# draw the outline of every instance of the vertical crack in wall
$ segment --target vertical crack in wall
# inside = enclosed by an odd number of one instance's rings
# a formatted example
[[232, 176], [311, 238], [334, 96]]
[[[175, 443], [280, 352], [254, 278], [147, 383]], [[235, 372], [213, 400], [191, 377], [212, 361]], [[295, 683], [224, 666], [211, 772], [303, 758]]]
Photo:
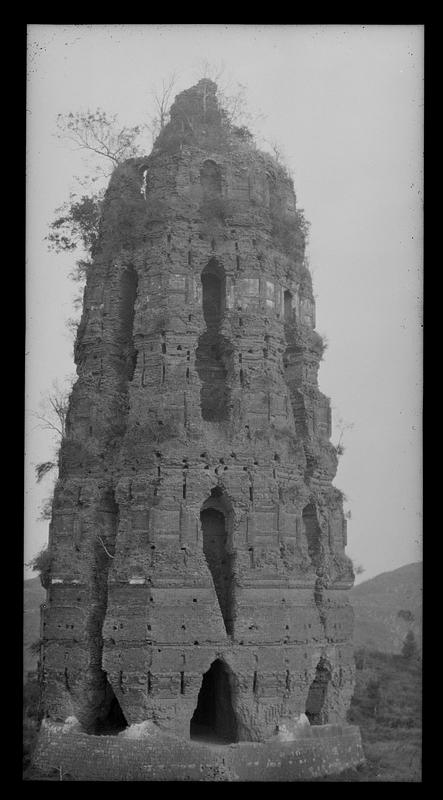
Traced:
[[[103, 494], [91, 524], [90, 581], [91, 590], [86, 633], [86, 643], [89, 661], [86, 677], [86, 693], [81, 715], [86, 730], [91, 733], [110, 732], [124, 728], [126, 721], [102, 665], [103, 643], [103, 629], [108, 603], [108, 577], [115, 549], [118, 526], [118, 509], [112, 489], [106, 489]], [[115, 448], [121, 442], [126, 428], [128, 405], [128, 388], [136, 366], [137, 352], [134, 344], [133, 331], [138, 280], [134, 266], [123, 268], [119, 281], [119, 297], [118, 314], [113, 334], [114, 343], [117, 349], [117, 356], [114, 360], [115, 389], [111, 398], [112, 423], [106, 427], [105, 436], [111, 438]]]
[[91, 544], [90, 581], [90, 591], [89, 610], [86, 628], [86, 643], [88, 654], [88, 668], [86, 674], [86, 685], [85, 702], [81, 711], [81, 721], [88, 733], [95, 733], [105, 724], [109, 714], [116, 713], [116, 699], [108, 682], [106, 673], [102, 668], [103, 638], [103, 628], [108, 602], [108, 576], [115, 548], [118, 525], [118, 509], [112, 490], [107, 490], [102, 497], [100, 506], [96, 512], [93, 522], [94, 528]]
[[324, 605], [324, 580], [322, 577], [318, 577], [315, 584], [314, 591], [314, 599], [319, 615], [320, 622], [323, 628], [323, 632], [326, 639], [326, 611]]
[[324, 635], [326, 639], [326, 612], [324, 604], [324, 595], [325, 581], [323, 577], [323, 571], [322, 564], [323, 560], [322, 531], [318, 521], [316, 508], [314, 503], [309, 503], [303, 510], [302, 515], [303, 525], [310, 559], [317, 576], [314, 591], [314, 599], [319, 615], [320, 622], [322, 626]]
[[135, 302], [137, 293], [138, 277], [136, 272], [133, 266], [129, 266], [122, 272], [120, 283], [119, 326], [119, 338], [121, 345], [121, 353], [124, 363], [123, 373], [125, 381], [130, 382], [133, 377], [136, 363], [137, 353], [134, 342], [133, 333], [133, 329], [135, 313]]
[[317, 512], [314, 503], [309, 503], [303, 510], [302, 517], [309, 555], [312, 565], [317, 573], [317, 575], [321, 565], [321, 557], [322, 553], [321, 540], [322, 532], [317, 517]]

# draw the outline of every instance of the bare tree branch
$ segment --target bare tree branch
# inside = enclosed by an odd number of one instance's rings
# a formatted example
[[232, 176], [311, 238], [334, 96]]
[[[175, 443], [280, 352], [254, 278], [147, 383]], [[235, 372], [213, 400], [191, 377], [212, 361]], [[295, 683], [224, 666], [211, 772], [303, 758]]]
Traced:
[[40, 412], [31, 412], [33, 417], [38, 420], [42, 429], [51, 431], [56, 434], [58, 446], [66, 434], [66, 417], [69, 405], [69, 395], [72, 384], [71, 380], [68, 387], [61, 387], [55, 380], [52, 390], [45, 395], [41, 402], [42, 407]]
[[56, 467], [56, 462], [52, 461], [43, 462], [35, 466], [36, 478], [38, 484], [52, 469]]
[[79, 149], [86, 150], [111, 161], [115, 167], [128, 158], [142, 154], [136, 143], [141, 131], [140, 126], [128, 127], [119, 125], [117, 115], [109, 117], [100, 108], [94, 112], [89, 111], [72, 113], [65, 115], [59, 114], [57, 120], [57, 137], [75, 143]]
[[177, 77], [175, 71], [163, 80], [160, 88], [153, 87], [150, 93], [153, 99], [153, 104], [154, 112], [148, 119], [147, 127], [151, 134], [153, 142], [164, 128], [169, 120], [169, 114], [172, 101], [172, 94], [177, 81]]

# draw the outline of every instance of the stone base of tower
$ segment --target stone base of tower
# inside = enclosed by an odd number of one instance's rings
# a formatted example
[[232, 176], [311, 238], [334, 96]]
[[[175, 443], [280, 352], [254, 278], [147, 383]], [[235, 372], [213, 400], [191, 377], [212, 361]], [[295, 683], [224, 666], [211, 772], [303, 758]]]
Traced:
[[214, 744], [168, 737], [153, 740], [149, 737], [131, 738], [126, 731], [118, 735], [93, 736], [77, 731], [67, 730], [66, 726], [43, 723], [33, 760], [34, 769], [42, 775], [56, 774], [67, 779], [82, 781], [169, 781], [308, 781], [317, 777], [336, 774], [363, 763], [364, 757], [359, 728], [355, 726], [330, 724], [310, 727], [302, 737], [292, 741], [240, 742], [229, 744]]

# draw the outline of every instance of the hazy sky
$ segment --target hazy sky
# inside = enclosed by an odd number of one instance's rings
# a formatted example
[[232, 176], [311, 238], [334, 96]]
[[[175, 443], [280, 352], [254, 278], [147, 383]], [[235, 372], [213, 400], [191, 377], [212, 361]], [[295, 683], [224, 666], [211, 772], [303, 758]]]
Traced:
[[[293, 173], [298, 204], [311, 224], [309, 254], [317, 306], [317, 329], [330, 342], [319, 375], [320, 389], [332, 399], [333, 418], [353, 427], [344, 432], [345, 451], [334, 483], [345, 492], [352, 517], [348, 524], [348, 554], [366, 569], [358, 581], [421, 558], [422, 248], [423, 50], [423, 26], [249, 25], [29, 25], [28, 30], [28, 116], [27, 311], [25, 559], [29, 560], [47, 541], [48, 523], [37, 521], [40, 504], [53, 491], [50, 477], [36, 486], [33, 466], [52, 457], [54, 444], [47, 432], [38, 428], [32, 414], [53, 382], [74, 374], [71, 336], [66, 327], [77, 288], [67, 277], [76, 258], [49, 253], [44, 239], [55, 211], [77, 187], [73, 176], [86, 172], [80, 153], [54, 137], [57, 114], [100, 108], [130, 126], [146, 121], [152, 102], [151, 91], [173, 72], [177, 73], [176, 93], [198, 82], [203, 60], [226, 65], [224, 78], [245, 85], [250, 112], [264, 116], [251, 127], [265, 139], [278, 141]], [[340, 434], [336, 427], [332, 439], [336, 443]]]

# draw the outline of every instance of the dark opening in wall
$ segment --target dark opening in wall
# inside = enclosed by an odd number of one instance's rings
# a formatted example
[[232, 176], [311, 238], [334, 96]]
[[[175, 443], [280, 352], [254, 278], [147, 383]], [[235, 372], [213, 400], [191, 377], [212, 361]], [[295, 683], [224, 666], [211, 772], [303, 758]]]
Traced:
[[320, 566], [321, 550], [321, 529], [318, 522], [316, 508], [314, 504], [310, 503], [303, 509], [302, 518], [304, 527], [304, 531], [307, 543], [309, 556], [316, 569]]
[[284, 293], [284, 319], [286, 323], [292, 320], [293, 314], [292, 301], [293, 297], [292, 293], [288, 289]]
[[133, 329], [135, 310], [135, 303], [137, 292], [138, 277], [134, 268], [130, 266], [123, 271], [120, 281], [120, 292], [119, 315], [120, 324], [119, 331], [119, 339], [122, 347], [121, 351], [125, 357], [125, 376], [126, 380], [131, 381], [133, 377], [136, 364], [137, 352], [134, 345], [133, 334]]
[[220, 169], [214, 161], [210, 160], [206, 160], [203, 164], [200, 170], [200, 180], [203, 191], [207, 194], [214, 196], [220, 196], [222, 191], [221, 174]]
[[225, 308], [226, 283], [224, 269], [215, 258], [212, 258], [202, 272], [201, 277], [203, 293], [202, 292], [203, 310], [204, 317], [208, 328], [217, 328], [221, 321]]
[[232, 556], [227, 550], [227, 535], [224, 512], [214, 508], [204, 508], [200, 514], [203, 536], [203, 551], [213, 580], [214, 586], [227, 633], [232, 634], [232, 594], [231, 590], [232, 572]]
[[331, 679], [331, 669], [327, 661], [322, 657], [318, 663], [315, 676], [309, 690], [306, 705], [306, 715], [312, 725], [318, 725], [327, 724], [328, 720], [327, 710], [325, 709], [328, 686]]
[[201, 410], [203, 419], [209, 421], [222, 421], [228, 419], [229, 411], [230, 388], [227, 381], [228, 371], [232, 370], [232, 347], [227, 339], [219, 332], [225, 309], [225, 298], [226, 292], [224, 270], [215, 259], [211, 259], [202, 272], [202, 298], [203, 314], [206, 324], [206, 330], [199, 338], [196, 354], [196, 369], [202, 383], [201, 394]]
[[109, 682], [106, 680], [106, 700], [104, 706], [104, 713], [96, 720], [94, 735], [116, 735], [126, 728], [128, 724], [120, 705]]
[[212, 664], [209, 670], [204, 674], [196, 708], [190, 724], [190, 735], [192, 739], [215, 741], [230, 743], [238, 741], [237, 724], [232, 704], [231, 691], [227, 669], [221, 660], [217, 659]]

